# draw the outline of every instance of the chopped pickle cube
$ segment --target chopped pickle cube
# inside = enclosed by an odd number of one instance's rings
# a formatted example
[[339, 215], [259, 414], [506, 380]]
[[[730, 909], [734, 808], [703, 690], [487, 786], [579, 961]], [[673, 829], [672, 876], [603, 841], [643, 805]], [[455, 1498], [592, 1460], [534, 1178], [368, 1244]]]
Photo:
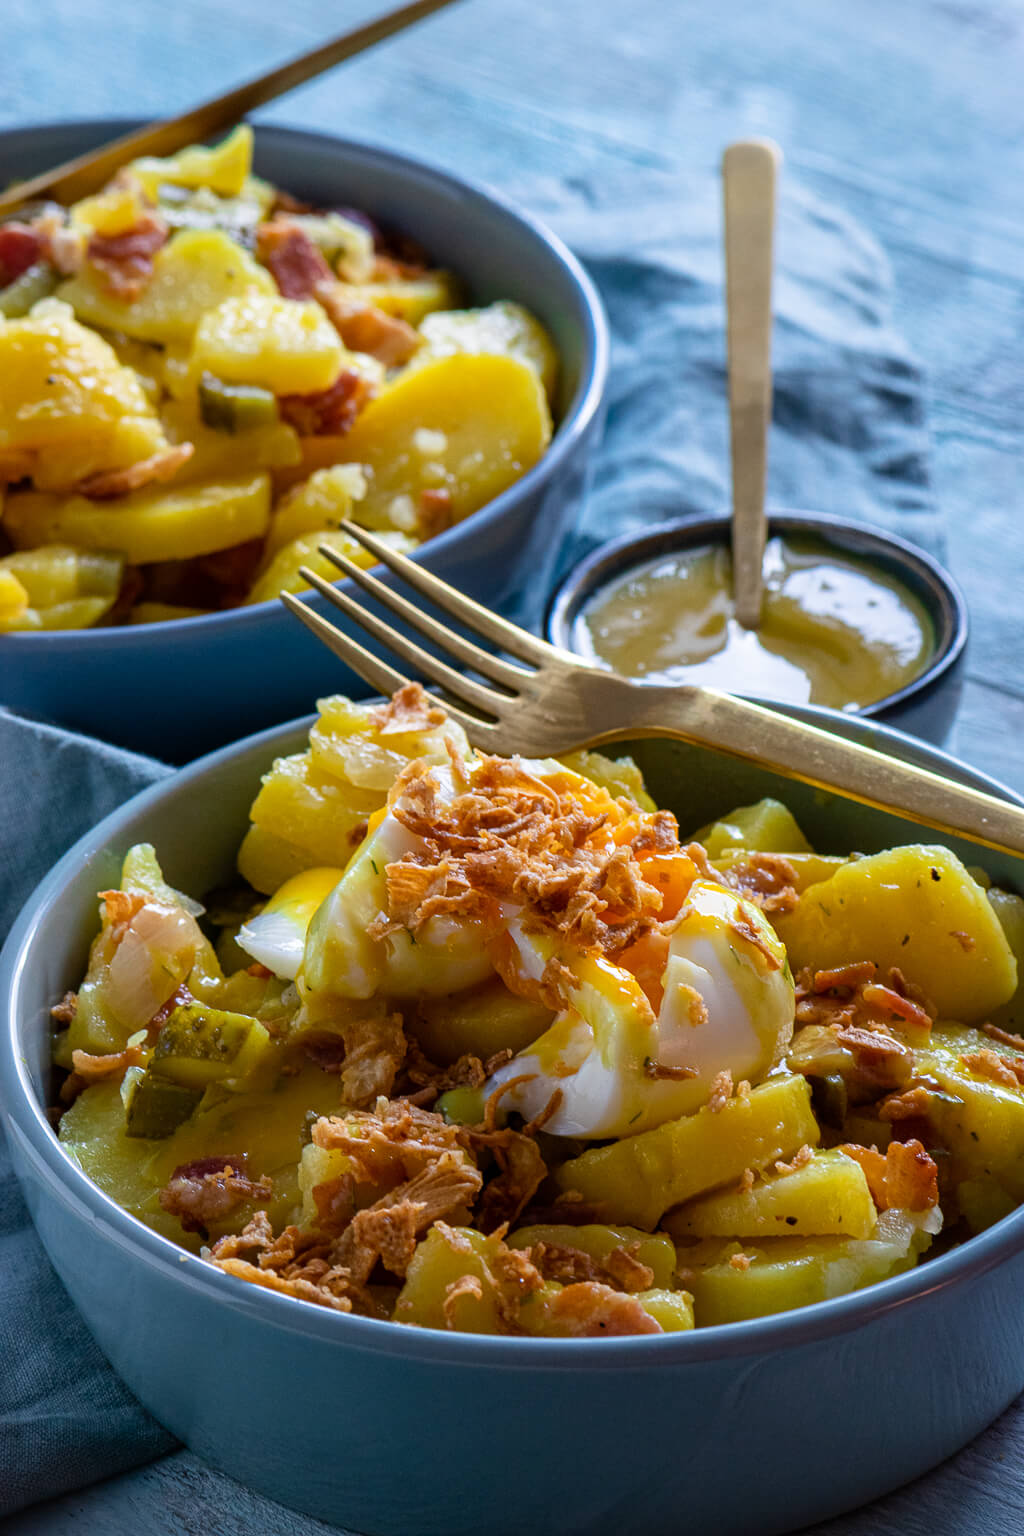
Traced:
[[201, 1089], [219, 1079], [245, 1077], [255, 1068], [270, 1038], [266, 1029], [257, 1021], [245, 1015], [231, 1013], [199, 1003], [189, 1003], [176, 1008], [162, 1028], [148, 1070], [157, 1076], [170, 1078], [191, 1088]]
[[200, 416], [204, 424], [213, 429], [233, 434], [271, 425], [278, 420], [278, 408], [275, 396], [268, 390], [256, 386], [224, 383], [205, 371], [200, 380], [198, 391]]
[[162, 1139], [169, 1136], [194, 1113], [202, 1097], [203, 1089], [190, 1087], [147, 1070], [127, 1097], [125, 1112], [125, 1135], [134, 1138]]
[[10, 319], [21, 318], [27, 315], [36, 302], [51, 295], [55, 290], [60, 279], [57, 270], [45, 260], [32, 265], [17, 278], [0, 290], [0, 315]]

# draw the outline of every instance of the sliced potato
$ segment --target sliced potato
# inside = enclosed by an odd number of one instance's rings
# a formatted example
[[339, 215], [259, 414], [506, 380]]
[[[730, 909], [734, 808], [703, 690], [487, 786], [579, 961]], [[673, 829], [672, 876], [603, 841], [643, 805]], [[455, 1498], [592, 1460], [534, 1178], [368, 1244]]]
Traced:
[[49, 545], [39, 549], [23, 551], [0, 559], [0, 632], [86, 627], [107, 613], [117, 598], [122, 579], [124, 563], [118, 556], [83, 551], [68, 546]]
[[253, 131], [249, 124], [241, 123], [217, 145], [211, 148], [200, 145], [189, 146], [168, 158], [145, 157], [131, 162], [129, 169], [142, 185], [151, 200], [156, 198], [160, 186], [167, 185], [195, 188], [206, 187], [221, 197], [236, 197], [242, 192], [250, 175], [252, 159]]
[[938, 845], [910, 845], [892, 849], [842, 865], [828, 880], [807, 887], [791, 914], [773, 914], [773, 923], [785, 943], [794, 971], [806, 966], [821, 970], [861, 960], [874, 960], [883, 973], [896, 966], [933, 1001], [941, 1017], [970, 1022], [983, 1019], [1013, 996], [1017, 982], [1017, 962], [987, 895], [950, 850]]
[[265, 554], [268, 558], [300, 536], [337, 527], [340, 520], [351, 515], [354, 503], [365, 495], [365, 479], [358, 465], [343, 464], [318, 470], [281, 500], [275, 509], [266, 541]]
[[93, 501], [81, 496], [59, 497], [38, 492], [19, 492], [8, 497], [3, 525], [17, 548], [24, 549], [50, 543], [72, 544], [82, 549], [116, 551], [133, 565], [188, 558], [215, 552], [264, 535], [270, 516], [270, 477], [258, 474], [244, 478], [204, 484], [142, 490], [108, 501]]
[[218, 230], [180, 230], [155, 255], [152, 277], [141, 294], [130, 302], [112, 295], [99, 273], [89, 267], [60, 286], [58, 297], [72, 306], [76, 315], [85, 322], [120, 332], [138, 340], [169, 344], [189, 344], [202, 316], [229, 298], [251, 293], [276, 294], [273, 278], [242, 246]]
[[876, 1227], [876, 1211], [865, 1176], [857, 1162], [837, 1151], [818, 1151], [806, 1164], [787, 1173], [768, 1173], [749, 1189], [724, 1190], [687, 1203], [666, 1217], [665, 1226], [676, 1237], [727, 1237], [760, 1239], [771, 1236], [845, 1235], [867, 1239]]
[[277, 395], [306, 394], [326, 390], [337, 379], [347, 355], [337, 332], [318, 303], [290, 299], [266, 292], [253, 291], [227, 298], [203, 314], [196, 328], [190, 362], [191, 371], [196, 380], [204, 371], [229, 384], [244, 384], [266, 389]]
[[818, 1145], [819, 1130], [811, 1110], [808, 1084], [800, 1077], [769, 1080], [751, 1091], [747, 1099], [732, 1098], [715, 1114], [708, 1107], [652, 1129], [587, 1151], [562, 1165], [555, 1175], [559, 1187], [578, 1191], [586, 1201], [599, 1205], [607, 1219], [651, 1230], [666, 1210], [715, 1187], [738, 1180], [747, 1168], [762, 1169], [797, 1152], [803, 1145]]
[[515, 358], [457, 354], [406, 370], [366, 406], [343, 441], [341, 459], [362, 465], [367, 474], [368, 492], [358, 509], [358, 519], [368, 527], [414, 531], [419, 523], [420, 498], [425, 491], [448, 491], [452, 520], [460, 521], [512, 484], [541, 457], [551, 437], [551, 418], [543, 388], [535, 371]]
[[542, 325], [526, 308], [512, 301], [499, 301], [483, 308], [463, 310], [446, 309], [427, 314], [419, 328], [427, 345], [417, 363], [429, 356], [440, 357], [460, 353], [508, 356], [524, 361], [538, 373], [549, 399], [553, 399], [558, 379], [559, 359], [552, 340]]
[[419, 327], [426, 316], [437, 310], [450, 310], [460, 298], [458, 281], [450, 272], [435, 269], [410, 280], [397, 277], [384, 280], [344, 283], [344, 297], [355, 305], [361, 303], [379, 309], [387, 314], [404, 320], [413, 327]]

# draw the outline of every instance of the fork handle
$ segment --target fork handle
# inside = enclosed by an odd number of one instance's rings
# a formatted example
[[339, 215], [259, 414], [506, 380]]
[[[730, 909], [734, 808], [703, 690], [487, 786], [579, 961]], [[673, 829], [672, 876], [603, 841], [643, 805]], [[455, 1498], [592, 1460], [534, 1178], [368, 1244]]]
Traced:
[[603, 740], [650, 734], [668, 735], [770, 768], [779, 774], [936, 829], [1017, 856], [1024, 855], [1024, 809], [949, 780], [760, 705], [707, 688], [627, 684], [629, 696], [623, 695], [622, 728], [604, 733]]

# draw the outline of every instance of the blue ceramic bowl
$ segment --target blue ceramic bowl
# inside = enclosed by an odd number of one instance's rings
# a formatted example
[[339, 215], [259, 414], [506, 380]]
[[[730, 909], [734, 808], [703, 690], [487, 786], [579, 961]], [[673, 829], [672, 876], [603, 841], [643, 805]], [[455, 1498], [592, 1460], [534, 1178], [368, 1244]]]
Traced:
[[[775, 509], [768, 515], [768, 536], [818, 543], [824, 551], [859, 558], [899, 581], [920, 601], [932, 624], [932, 648], [926, 667], [909, 684], [856, 712], [941, 745], [949, 734], [959, 707], [969, 625], [966, 600], [950, 573], [926, 552], [887, 531], [830, 515]], [[600, 546], [568, 572], [552, 598], [547, 617], [547, 633], [552, 642], [568, 650], [580, 652], [574, 633], [576, 621], [588, 601], [608, 582], [663, 556], [730, 541], [731, 519], [726, 516], [708, 516], [668, 522], [641, 533], [630, 533]]]
[[[521, 480], [465, 521], [429, 542], [418, 555], [423, 564], [492, 608], [501, 609], [523, 592], [535, 594], [536, 611], [519, 617], [539, 622], [561, 533], [574, 521], [586, 490], [591, 456], [600, 438], [608, 360], [607, 326], [600, 299], [577, 260], [552, 233], [493, 193], [397, 153], [306, 131], [257, 126], [255, 163], [258, 173], [299, 196], [363, 208], [382, 224], [410, 234], [465, 281], [472, 303], [512, 298], [532, 308], [554, 336], [562, 366], [557, 430], [546, 454]], [[318, 695], [342, 689], [363, 694], [365, 687], [276, 601], [173, 623], [0, 637], [0, 702], [176, 763], [312, 707]], [[0, 184], [35, 173], [118, 135], [132, 124], [93, 121], [0, 132]]]
[[[113, 813], [63, 858], [29, 901], [0, 959], [0, 1101], [19, 1179], [43, 1242], [70, 1295], [114, 1367], [155, 1417], [212, 1464], [285, 1504], [370, 1536], [610, 1536], [772, 1536], [865, 1502], [929, 1469], [973, 1437], [1024, 1388], [1020, 1298], [1024, 1285], [1024, 1209], [917, 1270], [852, 1295], [787, 1314], [679, 1335], [581, 1341], [493, 1338], [432, 1332], [334, 1313], [252, 1287], [191, 1257], [120, 1210], [65, 1156], [47, 1120], [49, 1006], [81, 978], [96, 920], [96, 891], [117, 882], [121, 855], [134, 841], [153, 841], [174, 884], [198, 894], [229, 876], [258, 777], [275, 756], [302, 747], [307, 721], [261, 734], [200, 761]], [[764, 793], [783, 797], [822, 850], [875, 849], [920, 835], [910, 823], [805, 789], [768, 772], [683, 745], [649, 740], [631, 745], [658, 800], [676, 809], [686, 830]], [[965, 783], [1014, 797], [976, 772], [887, 728], [823, 710], [789, 711]], [[1024, 863], [953, 842], [958, 852], [1009, 886], [1023, 884]]]

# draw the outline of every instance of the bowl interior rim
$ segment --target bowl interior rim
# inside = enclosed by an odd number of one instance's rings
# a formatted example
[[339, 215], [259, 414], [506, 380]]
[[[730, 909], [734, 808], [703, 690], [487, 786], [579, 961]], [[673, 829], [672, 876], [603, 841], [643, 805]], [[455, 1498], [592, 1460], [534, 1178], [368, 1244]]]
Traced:
[[[303, 737], [315, 717], [311, 715], [255, 734], [206, 756], [144, 790], [112, 812], [75, 843], [36, 887], [15, 923], [0, 956], [0, 999], [6, 999], [0, 1030], [0, 1116], [37, 1170], [44, 1169], [48, 1195], [74, 1207], [80, 1216], [102, 1226], [113, 1243], [217, 1301], [239, 1308], [264, 1324], [314, 1336], [327, 1343], [448, 1364], [576, 1370], [665, 1365], [761, 1354], [852, 1331], [924, 1295], [972, 1280], [1024, 1248], [1024, 1204], [992, 1227], [911, 1271], [847, 1295], [785, 1313], [676, 1334], [586, 1340], [590, 1348], [580, 1349], [578, 1340], [528, 1339], [445, 1333], [329, 1311], [225, 1275], [136, 1220], [99, 1189], [64, 1151], [34, 1094], [16, 1039], [22, 984], [32, 952], [69, 876], [117, 837], [138, 814], [156, 808], [165, 797], [194, 792], [207, 775], [236, 757], [275, 755]], [[814, 706], [794, 706], [791, 712], [845, 734], [869, 732], [876, 746], [908, 747], [928, 757], [937, 771], [947, 771], [1019, 804], [1024, 798], [977, 770], [889, 726]]]
[[[967, 645], [969, 623], [966, 599], [953, 575], [929, 552], [882, 527], [829, 514], [772, 506], [767, 512], [768, 534], [805, 533], [828, 543], [830, 533], [864, 546], [847, 552], [861, 559], [870, 559], [871, 551], [886, 551], [895, 565], [914, 573], [913, 591], [928, 611], [935, 633], [934, 649], [926, 669], [900, 688], [849, 714], [866, 719], [894, 708], [935, 684], [959, 659]], [[550, 600], [545, 617], [545, 632], [552, 643], [577, 654], [571, 643], [572, 626], [584, 605], [604, 584], [665, 554], [701, 543], [723, 542], [732, 526], [729, 514], [710, 514], [662, 522], [640, 531], [631, 531], [603, 543], [575, 564], [559, 583]]]
[[[495, 207], [504, 219], [521, 227], [569, 277], [577, 295], [583, 364], [574, 396], [540, 459], [518, 480], [467, 519], [431, 539], [412, 553], [415, 560], [423, 550], [439, 557], [462, 536], [469, 523], [483, 535], [519, 496], [530, 494], [557, 470], [599, 414], [606, 389], [610, 360], [610, 331], [602, 300], [586, 269], [560, 237], [536, 216], [479, 181], [459, 176], [430, 161], [398, 150], [300, 126], [254, 122], [256, 141], [280, 138], [286, 147], [305, 141], [337, 149], [352, 159], [387, 164], [433, 181], [438, 187]], [[237, 622], [242, 614], [263, 617], [280, 606], [275, 598], [257, 604], [141, 626], [130, 625], [69, 631], [45, 631], [0, 635], [0, 650], [23, 647], [65, 649], [73, 636], [75, 650], [131, 645], [143, 630], [156, 636], [202, 625], [204, 637], [215, 643], [217, 628]], [[104, 117], [48, 121], [23, 127], [0, 129], [0, 160], [9, 144], [46, 132], [74, 134], [79, 131], [109, 130], [112, 138], [143, 125], [144, 119]]]

